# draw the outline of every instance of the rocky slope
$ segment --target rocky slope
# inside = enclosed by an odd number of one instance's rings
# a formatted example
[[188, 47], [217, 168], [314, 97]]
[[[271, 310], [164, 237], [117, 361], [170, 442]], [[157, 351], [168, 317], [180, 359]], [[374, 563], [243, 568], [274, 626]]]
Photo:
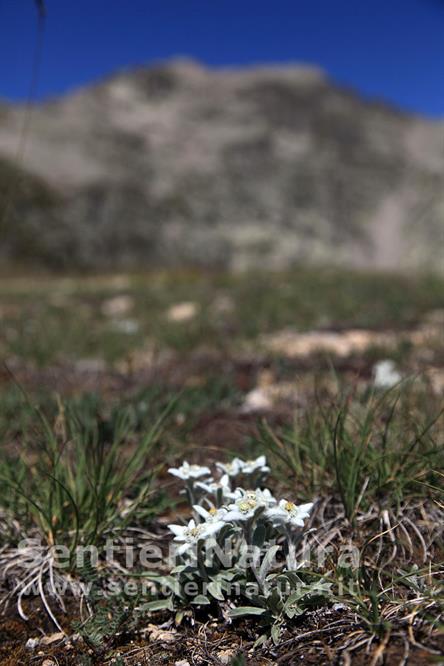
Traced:
[[174, 61], [156, 66], [119, 73], [104, 82], [34, 107], [24, 160], [17, 160], [17, 148], [25, 109], [5, 103], [0, 104], [0, 206], [2, 222], [1, 261], [41, 264], [54, 267], [119, 268], [185, 264], [240, 269], [253, 266], [280, 268], [300, 262], [322, 262], [394, 269], [431, 268], [444, 271], [444, 124], [413, 117], [382, 104], [362, 100], [352, 92], [337, 87], [317, 68], [294, 66], [212, 71], [190, 61]]

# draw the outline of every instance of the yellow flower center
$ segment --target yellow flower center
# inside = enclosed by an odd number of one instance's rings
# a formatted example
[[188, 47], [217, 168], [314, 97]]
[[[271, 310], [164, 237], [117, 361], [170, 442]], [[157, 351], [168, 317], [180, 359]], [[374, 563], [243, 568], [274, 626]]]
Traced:
[[209, 514], [213, 516], [217, 514], [217, 509], [214, 507], [213, 507], [209, 509]]
[[252, 501], [254, 500], [241, 500], [243, 501], [239, 502], [238, 507], [241, 512], [246, 513], [250, 510], [255, 507], [255, 502]]
[[286, 502], [285, 507], [284, 507], [287, 512], [292, 512], [295, 508], [295, 504], [292, 502]]
[[201, 530], [200, 526], [195, 526], [197, 527], [191, 528], [188, 531], [188, 535], [194, 538], [198, 536]]

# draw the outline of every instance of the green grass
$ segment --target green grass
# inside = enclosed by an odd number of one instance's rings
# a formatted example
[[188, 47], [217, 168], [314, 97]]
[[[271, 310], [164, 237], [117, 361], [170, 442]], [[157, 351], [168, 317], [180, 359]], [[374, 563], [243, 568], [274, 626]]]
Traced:
[[9, 516], [13, 516], [25, 532], [37, 529], [46, 544], [67, 545], [73, 552], [77, 545], [100, 545], [105, 533], [123, 529], [131, 521], [149, 517], [154, 511], [154, 505], [160, 498], [153, 496], [152, 483], [157, 470], [150, 460], [154, 446], [158, 444], [162, 425], [171, 407], [152, 410], [148, 404], [143, 419], [138, 419], [132, 406], [122, 405], [112, 408], [106, 416], [97, 396], [87, 395], [64, 403], [59, 401], [55, 419], [49, 419], [41, 409], [30, 404], [26, 400], [16, 404], [23, 415], [18, 433], [19, 443], [11, 449], [6, 438], [2, 442], [4, 449], [0, 466], [0, 505]]
[[[444, 308], [444, 279], [428, 276], [414, 280], [403, 276], [302, 269], [285, 273], [230, 276], [198, 273], [158, 274], [118, 278], [4, 279], [0, 286], [0, 308], [3, 326], [0, 335], [0, 353], [4, 358], [17, 357], [43, 365], [68, 360], [99, 358], [111, 363], [125, 358], [137, 349], [167, 349], [190, 351], [200, 346], [223, 350], [239, 348], [246, 341], [253, 341], [264, 334], [289, 327], [302, 331], [322, 327], [402, 328], [418, 322], [424, 314], [431, 310]], [[167, 315], [169, 306], [189, 300], [199, 305], [197, 315], [188, 322], [172, 322]], [[120, 295], [129, 297], [129, 310], [120, 316], [107, 316], [102, 309], [108, 300]], [[137, 330], [126, 332], [119, 331], [119, 320], [135, 322]]]
[[424, 497], [434, 488], [439, 486], [444, 469], [442, 452], [444, 443], [444, 411], [440, 399], [426, 390], [408, 382], [403, 386], [384, 392], [371, 390], [361, 391], [345, 391], [328, 399], [318, 400], [310, 409], [298, 415], [293, 425], [284, 427], [278, 434], [265, 423], [261, 427], [261, 442], [279, 464], [283, 476], [287, 477], [291, 473], [298, 488], [307, 497], [328, 492], [335, 493], [340, 497], [346, 517], [353, 523], [359, 510], [366, 511], [373, 502], [383, 509], [387, 506], [397, 507], [407, 498]]
[[[444, 308], [444, 281], [430, 277], [417, 278], [332, 271], [297, 270], [283, 274], [235, 276], [193, 274], [71, 279], [5, 279], [0, 285], [0, 354], [25, 385], [30, 376], [30, 396], [12, 382], [8, 373], [0, 394], [0, 560], [10, 563], [8, 588], [26, 592], [26, 578], [19, 566], [16, 547], [23, 538], [38, 536], [49, 549], [54, 543], [65, 544], [73, 553], [77, 544], [102, 546], [108, 534], [119, 534], [124, 541], [127, 529], [152, 530], [163, 539], [165, 516], [174, 507], [180, 521], [181, 503], [163, 474], [169, 465], [185, 458], [204, 464], [217, 452], [204, 426], [219, 414], [237, 436], [217, 457], [267, 453], [273, 472], [273, 482], [279, 495], [304, 502], [318, 497], [316, 512], [301, 545], [329, 544], [325, 561], [307, 564], [307, 575], [321, 577], [332, 584], [333, 600], [346, 604], [352, 618], [344, 633], [355, 636], [350, 649], [366, 638], [380, 646], [391, 632], [416, 649], [410, 637], [435, 649], [437, 626], [444, 616], [442, 569], [444, 502], [444, 422], [441, 396], [415, 374], [389, 392], [375, 390], [369, 378], [371, 363], [388, 352], [376, 348], [366, 351], [363, 378], [353, 365], [345, 364], [343, 376], [317, 354], [299, 367], [284, 357], [261, 357], [257, 343], [263, 334], [289, 327], [299, 330], [357, 327], [402, 329], [419, 323], [430, 311]], [[70, 373], [70, 362], [100, 359], [111, 365], [149, 349], [177, 352], [167, 356], [163, 367], [177, 369], [177, 375], [136, 376], [127, 361], [123, 382], [100, 393], [86, 392], [80, 382], [63, 395], [64, 373]], [[137, 623], [130, 602], [123, 596], [109, 603], [90, 595], [91, 616], [78, 626], [92, 652], [90, 663], [105, 663], [121, 639], [109, 632], [132, 635]], [[292, 412], [279, 404], [269, 419], [258, 417], [256, 435], [252, 435], [255, 417], [238, 413], [246, 392], [256, 383], [255, 364], [258, 370], [271, 367], [278, 381], [293, 382], [298, 391]], [[409, 373], [434, 363], [439, 371], [444, 360], [442, 345], [435, 339], [433, 348], [401, 342], [391, 354]], [[119, 319], [138, 322], [137, 331], [123, 334], [102, 307], [118, 295], [129, 297], [129, 308]], [[170, 306], [187, 300], [198, 304], [198, 315], [188, 322], [171, 322], [166, 314]], [[41, 367], [59, 363], [60, 386], [35, 388]], [[115, 571], [102, 569], [99, 576], [70, 568], [74, 579], [94, 580], [94, 595]], [[359, 556], [358, 565], [346, 568], [338, 556], [343, 544], [352, 544]], [[219, 362], [192, 361], [198, 348], [218, 352]], [[264, 646], [258, 658], [276, 660], [276, 648]], [[141, 625], [168, 619], [164, 616], [140, 616]], [[208, 623], [208, 618], [190, 610], [193, 621]], [[251, 424], [243, 439], [236, 429]], [[290, 631], [306, 631], [297, 624]]]

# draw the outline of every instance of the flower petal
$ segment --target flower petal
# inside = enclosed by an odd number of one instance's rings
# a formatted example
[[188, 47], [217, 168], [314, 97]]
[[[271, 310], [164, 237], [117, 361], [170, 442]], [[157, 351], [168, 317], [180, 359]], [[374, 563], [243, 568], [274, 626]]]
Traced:
[[177, 536], [181, 536], [185, 533], [186, 527], [174, 524], [169, 524], [167, 528]]
[[198, 505], [193, 505], [193, 509], [203, 518], [206, 520], [208, 518], [209, 514], [209, 512], [205, 510], [202, 506]]

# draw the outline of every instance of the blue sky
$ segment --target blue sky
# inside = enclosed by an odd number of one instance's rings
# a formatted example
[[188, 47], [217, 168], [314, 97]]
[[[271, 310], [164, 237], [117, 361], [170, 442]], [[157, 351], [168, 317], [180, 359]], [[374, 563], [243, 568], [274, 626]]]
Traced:
[[[43, 55], [38, 86], [38, 98], [57, 95], [96, 80], [116, 70], [178, 55], [190, 56], [212, 66], [299, 61], [319, 64], [337, 81], [361, 91], [364, 95], [388, 100], [403, 108], [433, 116], [444, 117], [444, 0], [116, 0], [46, 0], [47, 10]], [[0, 0], [0, 97], [18, 100], [25, 99], [29, 89], [36, 30], [36, 13], [33, 0]]]

